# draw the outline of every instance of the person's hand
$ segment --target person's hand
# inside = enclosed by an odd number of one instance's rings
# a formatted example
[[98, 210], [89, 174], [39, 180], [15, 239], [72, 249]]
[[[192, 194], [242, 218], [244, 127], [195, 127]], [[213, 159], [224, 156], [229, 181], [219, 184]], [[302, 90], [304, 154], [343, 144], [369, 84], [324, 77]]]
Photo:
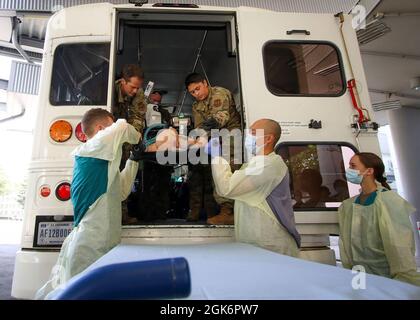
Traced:
[[199, 137], [195, 139], [192, 138], [188, 138], [188, 148], [193, 149], [197, 149], [206, 147], [208, 140], [207, 141], [207, 136], [203, 137]]
[[200, 148], [202, 147], [206, 147], [208, 142], [207, 136], [201, 136], [196, 139], [195, 145]]
[[210, 139], [204, 148], [204, 152], [211, 156], [212, 157], [220, 156], [221, 154], [221, 146], [219, 137], [215, 137]]
[[187, 139], [187, 143], [188, 147], [193, 146], [196, 144], [196, 139], [184, 136], [182, 137], [186, 137], [183, 139]]

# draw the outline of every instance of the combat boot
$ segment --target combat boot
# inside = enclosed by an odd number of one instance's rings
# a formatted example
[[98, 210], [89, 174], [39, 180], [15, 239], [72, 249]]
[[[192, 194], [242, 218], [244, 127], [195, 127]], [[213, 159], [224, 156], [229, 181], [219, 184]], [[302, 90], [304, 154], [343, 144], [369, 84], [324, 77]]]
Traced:
[[200, 210], [202, 209], [198, 208], [192, 208], [189, 212], [187, 217], [186, 220], [188, 222], [194, 222], [199, 220]]
[[207, 223], [209, 224], [216, 225], [233, 225], [234, 223], [234, 216], [233, 209], [230, 207], [222, 206], [219, 214], [213, 217], [207, 219]]
[[127, 215], [123, 215], [122, 221], [122, 225], [134, 225], [139, 223], [137, 218], [135, 217], [131, 217]]
[[137, 224], [139, 223], [137, 218], [129, 216], [128, 211], [127, 205], [126, 201], [123, 201], [122, 204], [122, 225], [132, 225]]

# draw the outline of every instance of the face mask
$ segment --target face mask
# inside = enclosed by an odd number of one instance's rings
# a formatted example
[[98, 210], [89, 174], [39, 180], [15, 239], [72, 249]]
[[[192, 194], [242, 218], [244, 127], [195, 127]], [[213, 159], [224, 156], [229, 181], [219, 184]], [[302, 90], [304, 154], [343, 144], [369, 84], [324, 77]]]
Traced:
[[[247, 136], [246, 134], [244, 145], [248, 152], [252, 154], [252, 155], [256, 155], [259, 154], [266, 144], [265, 144], [258, 146], [257, 145], [257, 137], [253, 135], [249, 134]], [[262, 136], [265, 137], [265, 136], [266, 135]]]
[[363, 179], [363, 175], [361, 175], [359, 170], [351, 169], [352, 168], [347, 168], [346, 171], [346, 175], [347, 181], [348, 181], [354, 184], [361, 184]]

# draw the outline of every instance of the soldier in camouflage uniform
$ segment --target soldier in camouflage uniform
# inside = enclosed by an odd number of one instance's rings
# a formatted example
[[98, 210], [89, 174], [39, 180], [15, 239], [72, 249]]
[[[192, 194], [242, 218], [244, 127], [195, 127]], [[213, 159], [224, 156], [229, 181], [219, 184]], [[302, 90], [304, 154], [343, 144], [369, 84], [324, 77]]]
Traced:
[[[234, 100], [230, 91], [221, 87], [213, 87], [209, 86], [206, 79], [201, 75], [196, 73], [192, 73], [185, 79], [185, 84], [190, 94], [194, 97], [196, 101], [193, 105], [192, 109], [194, 124], [194, 128], [200, 128], [206, 131], [209, 137], [211, 129], [241, 129], [241, 118], [236, 108]], [[198, 220], [201, 209], [204, 205], [208, 215], [211, 208], [211, 191], [209, 190], [213, 185], [213, 195], [214, 199], [220, 207], [220, 213], [207, 219], [207, 223], [212, 224], [234, 224], [233, 207], [235, 201], [221, 197], [215, 192], [212, 177], [210, 165], [199, 164], [193, 167], [190, 182], [190, 213], [187, 220], [192, 221]], [[232, 171], [239, 169], [240, 164], [234, 164], [234, 146], [231, 140], [230, 149], [230, 160]]]
[[[145, 99], [144, 92], [142, 88], [144, 80], [144, 74], [141, 68], [137, 65], [133, 64], [123, 66], [122, 78], [115, 82], [115, 88], [114, 103], [111, 109], [115, 121], [118, 119], [126, 119], [128, 123], [132, 125], [143, 135], [143, 130], [145, 126], [145, 116], [147, 109], [147, 103]], [[122, 204], [122, 208], [123, 224], [137, 223], [137, 219], [129, 216], [128, 213], [127, 203], [125, 200]], [[126, 162], [130, 155], [131, 145], [126, 142], [123, 146], [122, 156], [120, 166], [120, 171], [124, 168]]]

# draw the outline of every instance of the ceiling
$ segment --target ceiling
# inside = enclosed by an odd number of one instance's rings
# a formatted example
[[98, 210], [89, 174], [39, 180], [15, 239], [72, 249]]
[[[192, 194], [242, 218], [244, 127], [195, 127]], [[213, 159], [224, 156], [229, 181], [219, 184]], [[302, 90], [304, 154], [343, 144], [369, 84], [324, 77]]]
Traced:
[[[389, 100], [400, 100], [403, 107], [413, 107], [420, 108], [420, 92], [410, 88], [410, 79], [420, 76], [420, 1], [416, 0], [382, 0], [379, 4], [372, 12], [368, 18], [368, 23], [373, 19], [376, 13], [386, 13], [381, 22], [385, 23], [392, 31], [379, 38], [360, 47], [371, 97], [373, 103], [383, 102]], [[387, 124], [386, 112], [377, 112], [377, 121], [382, 124]], [[399, 13], [402, 15], [396, 15], [391, 13]]]
[[[376, 13], [380, 12], [385, 13], [385, 17], [380, 20], [392, 30], [383, 36], [360, 47], [371, 97], [373, 104], [393, 100], [400, 100], [403, 107], [411, 107], [420, 108], [420, 92], [410, 89], [410, 79], [420, 76], [420, 33], [420, 0], [360, 0], [360, 3], [364, 3], [370, 11], [370, 6], [379, 3], [368, 17], [368, 22], [372, 21]], [[31, 58], [39, 61], [42, 57], [43, 38], [50, 13], [44, 12], [27, 12], [19, 12], [21, 20], [19, 35], [21, 44]], [[0, 54], [18, 54], [7, 40], [0, 42]], [[387, 123], [386, 111], [376, 112], [376, 121], [383, 125]], [[390, 13], [401, 13], [402, 15], [387, 16]], [[7, 11], [2, 11], [2, 15], [7, 15]]]

